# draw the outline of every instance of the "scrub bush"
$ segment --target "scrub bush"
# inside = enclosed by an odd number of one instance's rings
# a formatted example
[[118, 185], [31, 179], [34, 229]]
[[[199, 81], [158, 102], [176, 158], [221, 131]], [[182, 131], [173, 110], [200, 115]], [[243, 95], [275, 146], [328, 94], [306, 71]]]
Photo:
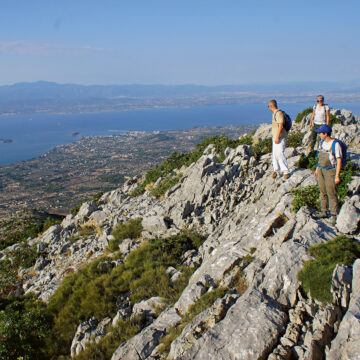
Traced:
[[111, 234], [115, 237], [115, 239], [110, 241], [109, 246], [110, 251], [114, 252], [118, 250], [118, 247], [122, 240], [129, 238], [131, 239], [135, 239], [139, 237], [140, 237], [142, 230], [143, 232], [142, 223], [142, 218], [139, 218], [135, 219], [131, 219], [126, 223], [124, 224], [120, 222], [116, 226], [113, 230]]
[[0, 299], [0, 359], [21, 359], [25, 360], [40, 359], [38, 360], [47, 359], [47, 353], [44, 351], [45, 347], [45, 343], [51, 328], [52, 320], [46, 310], [46, 305], [42, 302], [36, 299], [36, 295], [28, 295], [12, 298]]
[[320, 204], [319, 197], [320, 191], [318, 186], [316, 185], [309, 185], [309, 186], [297, 188], [293, 189], [291, 192], [294, 197], [292, 201], [292, 207], [294, 211], [295, 212], [296, 212], [303, 206], [308, 206], [314, 209], [319, 210], [320, 210]]
[[177, 174], [172, 174], [161, 181], [160, 184], [155, 187], [151, 190], [150, 195], [153, 196], [159, 197], [163, 195], [170, 189], [179, 182], [182, 177], [181, 173]]
[[[187, 267], [181, 265], [181, 256], [188, 250], [198, 248], [204, 240], [202, 236], [195, 233], [183, 233], [162, 239], [152, 239], [146, 242], [127, 256], [125, 263], [119, 265], [114, 268], [105, 264], [111, 264], [112, 260], [117, 259], [121, 255], [115, 255], [111, 258], [105, 257], [98, 258], [76, 272], [65, 277], [61, 284], [49, 301], [48, 310], [50, 314], [54, 319], [54, 325], [51, 332], [52, 336], [48, 350], [49, 356], [55, 358], [67, 355], [78, 324], [83, 321], [87, 320], [92, 316], [101, 319], [107, 316], [113, 317], [117, 312], [116, 301], [119, 296], [129, 292], [131, 304], [155, 296], [161, 296], [170, 304], [175, 302], [187, 284], [189, 278], [195, 269]], [[165, 272], [170, 265], [184, 272], [179, 279], [170, 287], [170, 275]], [[109, 341], [112, 347], [119, 344], [116, 339], [105, 337], [103, 341]], [[129, 330], [129, 337], [134, 336], [133, 332]], [[137, 333], [137, 325], [133, 324]], [[89, 359], [96, 359], [96, 357], [89, 357]]]
[[300, 123], [304, 116], [305, 116], [313, 112], [313, 108], [311, 107], [309, 107], [307, 108], [300, 113], [299, 112], [295, 120], [295, 123]]
[[287, 138], [286, 146], [289, 147], [297, 148], [297, 147], [302, 145], [302, 141], [305, 134], [306, 133], [296, 132], [292, 132], [294, 133], [290, 133]]
[[298, 274], [298, 279], [302, 282], [302, 286], [306, 293], [310, 293], [312, 297], [322, 302], [326, 303], [330, 302], [332, 298], [330, 290], [331, 288], [331, 284], [332, 274], [336, 264], [343, 264], [348, 266], [352, 265], [356, 258], [360, 257], [360, 246], [357, 242], [342, 235], [335, 238], [323, 244], [316, 245], [309, 248], [309, 254], [315, 258], [305, 262], [303, 268]]

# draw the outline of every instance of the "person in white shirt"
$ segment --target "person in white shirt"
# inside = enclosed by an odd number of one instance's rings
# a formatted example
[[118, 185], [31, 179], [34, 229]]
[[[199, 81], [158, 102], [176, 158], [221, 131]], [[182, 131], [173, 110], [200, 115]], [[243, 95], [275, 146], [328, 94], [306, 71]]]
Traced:
[[322, 125], [329, 125], [330, 121], [330, 117], [329, 106], [325, 104], [324, 103], [324, 98], [321, 94], [317, 98], [317, 105], [314, 106], [310, 124], [311, 130], [311, 136], [310, 151], [313, 151], [317, 140], [317, 135], [316, 130]]
[[335, 151], [333, 154], [333, 142], [336, 140], [331, 137], [332, 128], [327, 125], [321, 125], [316, 131], [319, 135], [321, 139], [320, 147], [318, 155], [318, 162], [314, 176], [318, 180], [320, 191], [320, 197], [321, 211], [317, 218], [324, 218], [328, 217], [327, 213], [329, 207], [331, 212], [330, 221], [331, 224], [335, 226], [338, 209], [338, 203], [336, 185], [340, 184], [340, 175], [342, 159], [342, 149], [338, 141], [335, 144]]

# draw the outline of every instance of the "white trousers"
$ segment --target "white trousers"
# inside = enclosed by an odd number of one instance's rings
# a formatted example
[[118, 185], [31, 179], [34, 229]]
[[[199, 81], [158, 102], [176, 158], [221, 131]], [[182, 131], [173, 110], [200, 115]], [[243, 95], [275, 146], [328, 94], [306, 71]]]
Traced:
[[278, 173], [282, 172], [284, 174], [289, 174], [289, 170], [286, 158], [285, 157], [285, 153], [286, 138], [282, 138], [279, 142], [279, 144], [275, 144], [274, 140], [272, 146], [272, 156], [273, 166], [274, 172]]

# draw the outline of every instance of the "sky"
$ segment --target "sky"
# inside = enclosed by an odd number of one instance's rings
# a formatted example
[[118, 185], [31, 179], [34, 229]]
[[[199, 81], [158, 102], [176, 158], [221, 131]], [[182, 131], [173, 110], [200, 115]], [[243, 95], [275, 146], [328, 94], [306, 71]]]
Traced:
[[195, 84], [210, 85], [310, 81], [335, 81], [346, 82], [360, 79], [360, 0], [325, 1], [275, 0], [52, 0], [1, 0], [0, 25], [0, 85], [43, 80], [61, 83], [94, 84]]

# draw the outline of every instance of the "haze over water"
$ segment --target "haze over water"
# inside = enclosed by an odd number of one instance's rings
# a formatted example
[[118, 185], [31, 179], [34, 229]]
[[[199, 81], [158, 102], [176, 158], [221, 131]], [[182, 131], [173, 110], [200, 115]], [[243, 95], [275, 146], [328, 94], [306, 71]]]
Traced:
[[[229, 105], [210, 105], [187, 108], [169, 108], [123, 111], [119, 112], [84, 114], [41, 114], [6, 116], [0, 117], [0, 139], [12, 139], [12, 143], [0, 143], [0, 167], [14, 162], [27, 160], [41, 155], [57, 145], [76, 141], [79, 137], [70, 136], [71, 133], [80, 133], [80, 136], [109, 135], [120, 134], [129, 130], [144, 131], [158, 131], [178, 130], [202, 126], [220, 126], [258, 124], [271, 121], [271, 114], [268, 110], [266, 104], [233, 104]], [[285, 109], [294, 120], [298, 112], [313, 104], [295, 103], [289, 104], [279, 104], [280, 108]], [[359, 116], [360, 112], [360, 104], [355, 103], [347, 104], [330, 104], [331, 107], [350, 110]]]

